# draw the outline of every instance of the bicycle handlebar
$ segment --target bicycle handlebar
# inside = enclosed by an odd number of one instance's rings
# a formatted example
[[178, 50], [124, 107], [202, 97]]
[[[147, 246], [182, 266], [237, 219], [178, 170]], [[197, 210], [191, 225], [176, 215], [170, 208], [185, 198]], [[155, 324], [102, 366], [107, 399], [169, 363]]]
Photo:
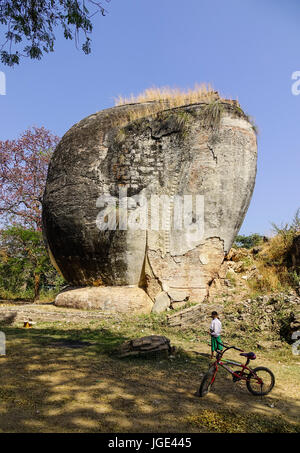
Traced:
[[226, 353], [224, 352], [230, 349], [234, 349], [240, 352], [244, 352], [243, 350], [234, 346], [230, 346], [222, 342], [221, 344], [218, 340], [216, 340], [217, 344], [223, 347], [225, 347], [225, 351], [222, 353]]

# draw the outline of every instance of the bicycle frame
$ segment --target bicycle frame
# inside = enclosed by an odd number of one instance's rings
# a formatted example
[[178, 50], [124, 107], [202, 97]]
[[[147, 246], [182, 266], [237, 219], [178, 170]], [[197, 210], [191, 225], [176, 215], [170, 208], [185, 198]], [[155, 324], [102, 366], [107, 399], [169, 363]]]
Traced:
[[[262, 381], [254, 372], [248, 365], [251, 359], [246, 358], [246, 363], [244, 364], [232, 360], [222, 359], [223, 355], [230, 349], [234, 349], [239, 351], [244, 353], [244, 351], [240, 349], [233, 346], [229, 346], [222, 344], [217, 341], [220, 346], [224, 347], [223, 351], [218, 350], [217, 353], [216, 360], [213, 365], [215, 369], [213, 377], [211, 381], [211, 385], [214, 383], [219, 366], [223, 368], [228, 372], [239, 380], [247, 380], [251, 374], [256, 378], [259, 384], [262, 385], [263, 383]], [[238, 366], [243, 369], [237, 373], [225, 364], [229, 364]], [[245, 373], [246, 370], [250, 373]]]

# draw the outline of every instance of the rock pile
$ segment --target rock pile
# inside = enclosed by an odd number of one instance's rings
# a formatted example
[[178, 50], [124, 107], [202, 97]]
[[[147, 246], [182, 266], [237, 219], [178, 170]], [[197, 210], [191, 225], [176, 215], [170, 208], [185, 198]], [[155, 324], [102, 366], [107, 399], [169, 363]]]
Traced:
[[245, 324], [251, 324], [254, 329], [258, 331], [270, 331], [280, 329], [283, 325], [288, 323], [291, 330], [296, 329], [299, 324], [300, 306], [300, 297], [293, 294], [279, 293], [270, 295], [258, 296], [257, 298], [244, 300], [232, 307], [224, 308], [224, 317], [229, 320], [234, 321], [238, 324], [240, 323], [241, 330]]
[[207, 330], [209, 323], [211, 311], [216, 310], [220, 315], [223, 324], [226, 329], [227, 322], [235, 326], [236, 331], [242, 332], [249, 329], [259, 332], [274, 332], [285, 339], [290, 341], [292, 332], [300, 330], [300, 298], [294, 294], [280, 293], [261, 296], [251, 299], [246, 299], [239, 302], [222, 301], [198, 304], [174, 314], [168, 316], [168, 324], [171, 326], [184, 328], [194, 327]]
[[119, 357], [123, 357], [134, 356], [164, 352], [171, 354], [175, 352], [175, 347], [171, 347], [170, 341], [167, 337], [156, 335], [152, 335], [130, 340], [121, 345], [119, 352]]

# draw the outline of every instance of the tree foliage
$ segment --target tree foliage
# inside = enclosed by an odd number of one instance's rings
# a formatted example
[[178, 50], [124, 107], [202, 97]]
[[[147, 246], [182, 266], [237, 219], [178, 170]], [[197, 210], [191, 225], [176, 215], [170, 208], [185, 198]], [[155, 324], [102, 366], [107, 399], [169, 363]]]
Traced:
[[[82, 32], [84, 36], [84, 41], [82, 45], [82, 49], [85, 54], [89, 54], [91, 50], [91, 40], [90, 36], [93, 29], [92, 18], [96, 13], [100, 13], [105, 16], [105, 10], [103, 2], [92, 0], [1, 0], [0, 5], [0, 22], [6, 30], [4, 37], [1, 41], [2, 46], [0, 53], [2, 63], [11, 66], [20, 63], [20, 58], [26, 56], [32, 59], [41, 59], [43, 53], [54, 52], [55, 30], [58, 26], [62, 29], [65, 39], [75, 39], [77, 44], [79, 37], [79, 33]], [[111, 0], [104, 0], [107, 2]]]
[[41, 231], [30, 229], [26, 229], [21, 226], [13, 226], [1, 231], [0, 238], [0, 289], [17, 293], [23, 290], [33, 294], [34, 299], [38, 299], [41, 287], [49, 285], [58, 287], [63, 281], [51, 264], [49, 257], [45, 248]]
[[41, 228], [41, 204], [50, 158], [54, 149], [60, 139], [49, 131], [42, 127], [27, 130], [16, 140], [12, 140], [0, 141], [0, 213], [2, 221], [16, 221], [32, 228], [37, 229]]
[[298, 208], [291, 222], [280, 225], [280, 226], [272, 222], [272, 226], [275, 233], [281, 235], [284, 239], [288, 241], [295, 236], [295, 235], [300, 233], [300, 208]]

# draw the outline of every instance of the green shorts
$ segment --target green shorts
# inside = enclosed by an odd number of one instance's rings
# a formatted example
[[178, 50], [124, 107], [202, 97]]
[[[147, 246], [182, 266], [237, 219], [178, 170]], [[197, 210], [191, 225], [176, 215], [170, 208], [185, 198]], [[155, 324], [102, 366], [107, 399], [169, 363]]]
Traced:
[[212, 336], [211, 337], [211, 351], [213, 352], [217, 350], [221, 350], [224, 348], [218, 343], [222, 343], [221, 336], [216, 337]]

